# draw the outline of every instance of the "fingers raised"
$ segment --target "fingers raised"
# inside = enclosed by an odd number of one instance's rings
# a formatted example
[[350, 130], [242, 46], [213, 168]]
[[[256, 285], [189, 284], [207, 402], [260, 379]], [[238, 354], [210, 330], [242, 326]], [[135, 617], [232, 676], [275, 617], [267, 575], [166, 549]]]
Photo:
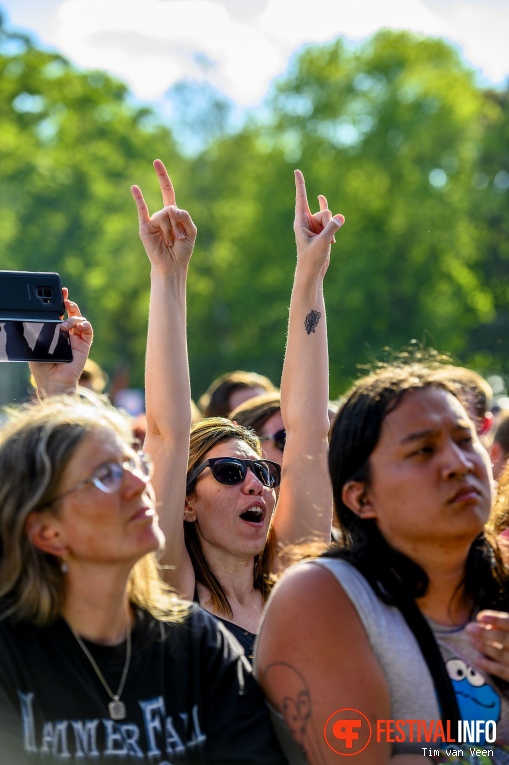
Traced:
[[156, 172], [161, 190], [164, 206], [174, 206], [176, 203], [175, 191], [170, 178], [162, 161], [157, 159], [152, 163]]
[[150, 217], [149, 213], [148, 208], [143, 197], [141, 190], [136, 184], [131, 187], [131, 192], [134, 200], [136, 204], [138, 213], [139, 225], [141, 226], [145, 224], [150, 221]]
[[307, 222], [308, 217], [310, 214], [308, 202], [304, 177], [300, 170], [295, 170], [296, 201], [295, 208], [295, 218], [298, 223], [303, 223]]

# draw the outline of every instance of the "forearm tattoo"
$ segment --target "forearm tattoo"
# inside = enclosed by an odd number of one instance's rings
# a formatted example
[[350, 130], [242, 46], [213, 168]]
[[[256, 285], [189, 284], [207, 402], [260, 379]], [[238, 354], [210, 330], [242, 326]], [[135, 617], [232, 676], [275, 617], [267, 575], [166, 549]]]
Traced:
[[308, 314], [305, 319], [304, 326], [305, 324], [305, 329], [308, 335], [315, 332], [315, 330], [318, 325], [319, 321], [321, 317], [321, 313], [312, 309]]
[[[311, 695], [304, 678], [293, 666], [286, 663], [274, 663], [267, 666], [263, 673], [265, 681], [272, 685], [274, 690], [272, 696], [276, 706], [283, 716], [287, 727], [306, 759], [315, 763], [320, 763], [324, 762], [312, 723], [312, 710]], [[277, 690], [284, 687], [284, 692]]]

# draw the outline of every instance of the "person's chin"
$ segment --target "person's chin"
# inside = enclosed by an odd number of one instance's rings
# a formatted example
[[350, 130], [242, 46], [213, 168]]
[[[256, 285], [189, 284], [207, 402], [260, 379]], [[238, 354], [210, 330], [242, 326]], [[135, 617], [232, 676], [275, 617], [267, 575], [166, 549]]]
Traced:
[[156, 521], [155, 521], [140, 534], [139, 542], [140, 552], [143, 555], [151, 553], [159, 553], [164, 549], [165, 543], [165, 539], [163, 534]]

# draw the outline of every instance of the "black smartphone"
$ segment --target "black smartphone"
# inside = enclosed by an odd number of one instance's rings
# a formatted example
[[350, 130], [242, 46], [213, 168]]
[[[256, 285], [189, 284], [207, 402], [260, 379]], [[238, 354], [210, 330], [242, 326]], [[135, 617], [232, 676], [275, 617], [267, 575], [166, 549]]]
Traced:
[[69, 333], [64, 330], [60, 326], [65, 309], [63, 300], [60, 274], [53, 272], [6, 271], [0, 269], [0, 361], [18, 361], [71, 362], [73, 357]]
[[61, 280], [58, 273], [50, 272], [7, 271], [0, 270], [0, 321], [45, 322], [60, 322], [65, 310], [63, 301]]
[[70, 363], [73, 359], [69, 332], [62, 329], [60, 323], [48, 322], [40, 323], [32, 321], [0, 321], [0, 362], [27, 361]]

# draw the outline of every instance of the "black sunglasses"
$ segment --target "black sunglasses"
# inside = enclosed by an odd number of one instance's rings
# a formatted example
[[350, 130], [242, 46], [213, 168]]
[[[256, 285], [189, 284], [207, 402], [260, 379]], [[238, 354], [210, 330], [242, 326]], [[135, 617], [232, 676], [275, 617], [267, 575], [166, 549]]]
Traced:
[[273, 440], [276, 448], [283, 452], [285, 447], [286, 437], [286, 433], [285, 429], [281, 429], [272, 435], [269, 435], [260, 437], [260, 442], [268, 441], [269, 440]]
[[244, 459], [229, 457], [208, 459], [193, 470], [188, 477], [186, 490], [188, 494], [197, 477], [206, 467], [210, 468], [215, 479], [220, 483], [227, 485], [233, 485], [240, 484], [245, 478], [249, 467], [263, 485], [269, 488], [275, 488], [280, 485], [281, 475], [281, 469], [279, 464], [270, 460], [258, 459]]

